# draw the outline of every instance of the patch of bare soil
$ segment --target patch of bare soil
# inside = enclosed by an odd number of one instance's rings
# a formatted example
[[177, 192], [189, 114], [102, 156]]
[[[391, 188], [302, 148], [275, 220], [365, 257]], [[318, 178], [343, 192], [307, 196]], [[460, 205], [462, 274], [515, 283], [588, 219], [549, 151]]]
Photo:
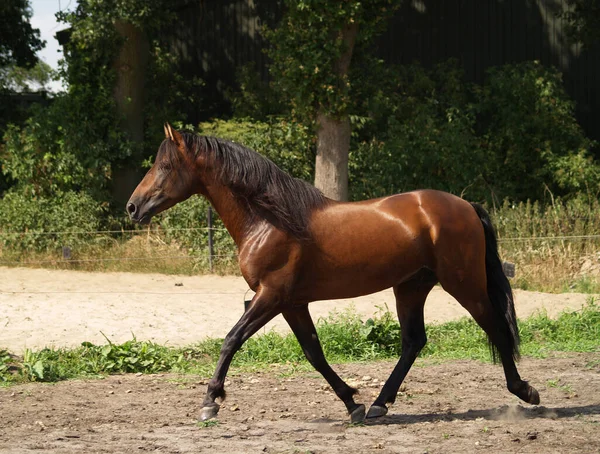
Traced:
[[[200, 428], [195, 421], [206, 384], [186, 375], [113, 376], [100, 380], [79, 380], [48, 385], [32, 384], [0, 389], [0, 451], [4, 453], [26, 453], [44, 451], [59, 453], [113, 453], [128, 452], [194, 453], [201, 452], [224, 453], [437, 453], [458, 452], [581, 453], [600, 452], [600, 367], [597, 354], [570, 354], [542, 360], [525, 359], [520, 364], [521, 375], [540, 390], [542, 406], [524, 405], [506, 390], [501, 367], [472, 361], [461, 361], [432, 364], [421, 361], [412, 369], [396, 402], [386, 417], [358, 426], [348, 426], [344, 407], [316, 372], [286, 375], [287, 368], [274, 367], [264, 371], [231, 374], [227, 387], [228, 397], [222, 406], [217, 425]], [[391, 362], [336, 365], [342, 377], [360, 387], [359, 402], [372, 403], [393, 366]]]

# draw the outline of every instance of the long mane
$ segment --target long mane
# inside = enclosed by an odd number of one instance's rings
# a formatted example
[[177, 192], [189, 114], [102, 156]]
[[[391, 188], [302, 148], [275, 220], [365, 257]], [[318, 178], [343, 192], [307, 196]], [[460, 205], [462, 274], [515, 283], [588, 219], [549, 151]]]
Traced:
[[214, 160], [215, 167], [220, 182], [231, 189], [236, 196], [245, 199], [255, 212], [267, 218], [280, 228], [299, 239], [308, 239], [308, 225], [312, 211], [326, 205], [329, 201], [317, 188], [302, 180], [293, 177], [283, 171], [270, 160], [249, 148], [223, 139], [187, 133], [181, 133], [188, 149], [197, 153], [205, 153]]

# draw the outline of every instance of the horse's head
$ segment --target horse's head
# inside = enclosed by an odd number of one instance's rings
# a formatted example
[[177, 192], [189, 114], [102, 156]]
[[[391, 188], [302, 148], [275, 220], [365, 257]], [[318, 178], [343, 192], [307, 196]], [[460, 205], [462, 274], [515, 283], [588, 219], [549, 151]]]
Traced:
[[151, 217], [188, 198], [198, 191], [194, 170], [196, 166], [194, 154], [188, 147], [182, 135], [168, 124], [164, 126], [166, 138], [160, 146], [154, 163], [132, 194], [126, 206], [127, 212], [132, 220], [145, 224], [150, 222]]

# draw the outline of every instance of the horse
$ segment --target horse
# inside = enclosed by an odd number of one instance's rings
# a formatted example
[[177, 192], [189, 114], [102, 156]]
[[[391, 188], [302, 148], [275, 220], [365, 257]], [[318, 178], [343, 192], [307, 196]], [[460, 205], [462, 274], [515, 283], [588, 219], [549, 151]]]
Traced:
[[[313, 186], [282, 171], [271, 161], [249, 148], [221, 139], [176, 130], [166, 123], [165, 138], [159, 148], [153, 165], [136, 188], [126, 206], [130, 219], [148, 224], [153, 216], [196, 194], [207, 197], [236, 243], [241, 274], [255, 294], [247, 309], [225, 338], [200, 411], [200, 421], [216, 417], [225, 394], [224, 383], [232, 358], [246, 340], [277, 315], [282, 314], [296, 337], [308, 361], [322, 375], [345, 406], [352, 423], [387, 415], [389, 405], [395, 401], [400, 386], [427, 340], [424, 324], [424, 303], [429, 292], [438, 283], [464, 307], [486, 333], [494, 362], [501, 360], [508, 390], [525, 402], [536, 405], [540, 403], [539, 392], [520, 377], [515, 362], [519, 357], [519, 337], [512, 290], [503, 270], [498, 253], [496, 234], [488, 214], [482, 207], [445, 192], [433, 190], [421, 190], [357, 202], [340, 202], [329, 199]], [[326, 361], [308, 306], [313, 301], [357, 297], [393, 287], [401, 333], [401, 357], [369, 410], [353, 400], [357, 391], [342, 380]]]

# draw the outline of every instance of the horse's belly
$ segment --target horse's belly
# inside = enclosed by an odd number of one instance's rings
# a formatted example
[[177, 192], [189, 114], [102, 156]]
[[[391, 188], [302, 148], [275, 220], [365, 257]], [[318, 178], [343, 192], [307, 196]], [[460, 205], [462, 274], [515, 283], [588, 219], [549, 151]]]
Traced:
[[398, 248], [391, 245], [389, 247], [379, 251], [375, 248], [366, 253], [357, 254], [344, 260], [327, 259], [326, 254], [321, 260], [317, 259], [308, 263], [305, 271], [304, 288], [300, 289], [298, 293], [305, 296], [303, 299], [311, 301], [320, 300], [357, 297], [377, 292], [394, 286], [409, 279], [421, 269], [430, 265], [424, 254], [416, 248]]

